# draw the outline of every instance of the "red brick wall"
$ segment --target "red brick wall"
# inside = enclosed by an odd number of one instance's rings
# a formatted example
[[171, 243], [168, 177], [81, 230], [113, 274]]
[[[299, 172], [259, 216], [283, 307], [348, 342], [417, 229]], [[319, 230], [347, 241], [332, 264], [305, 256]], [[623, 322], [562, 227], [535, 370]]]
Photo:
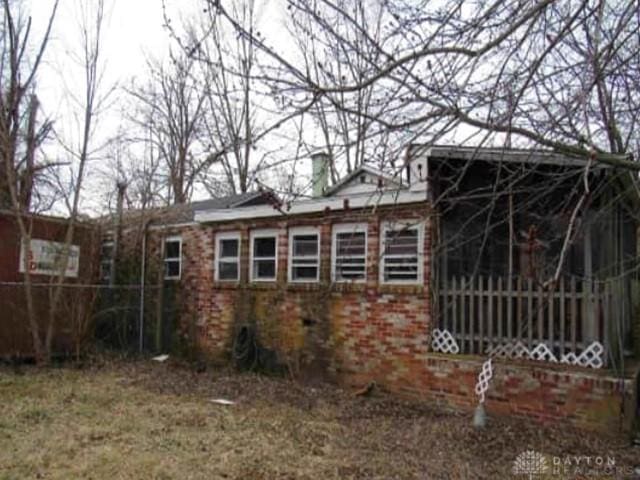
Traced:
[[[183, 239], [183, 273], [180, 281], [182, 306], [181, 315], [182, 336], [195, 331], [200, 351], [213, 359], [228, 359], [236, 326], [251, 321], [256, 323], [262, 343], [278, 352], [280, 360], [302, 376], [319, 375], [352, 385], [362, 385], [372, 380], [385, 389], [405, 395], [435, 401], [452, 408], [473, 409], [477, 404], [474, 388], [484, 358], [464, 356], [449, 356], [430, 353], [430, 255], [424, 255], [424, 284], [415, 286], [381, 285], [378, 280], [379, 236], [380, 224], [386, 219], [428, 218], [429, 208], [425, 204], [401, 208], [343, 212], [326, 212], [321, 214], [253, 222], [226, 223], [152, 232], [158, 246], [162, 236], [180, 233]], [[624, 401], [629, 402], [634, 383], [630, 380], [624, 383], [604, 372], [536, 364], [497, 362], [486, 404], [487, 412], [530, 417], [545, 422], [567, 423], [593, 428], [615, 429], [619, 427]], [[364, 284], [330, 284], [331, 228], [333, 223], [368, 223], [368, 257], [367, 280]], [[287, 284], [288, 226], [318, 225], [321, 230], [321, 281], [317, 284]], [[275, 228], [279, 229], [278, 282], [257, 284], [248, 282], [249, 233], [252, 228]], [[222, 231], [241, 231], [241, 281], [238, 285], [214, 281], [215, 233]], [[429, 220], [425, 229], [425, 253], [430, 251], [432, 233]]]
[[[0, 357], [33, 357], [33, 342], [27, 315], [27, 299], [24, 284], [24, 273], [20, 273], [20, 264], [21, 234], [16, 218], [11, 212], [1, 211], [0, 216]], [[94, 225], [82, 222], [75, 225], [72, 244], [80, 246], [79, 270], [77, 278], [65, 277], [64, 284], [93, 284], [97, 278], [97, 270], [99, 239], [99, 231]], [[53, 343], [53, 354], [65, 354], [73, 351], [73, 329], [69, 311], [82, 304], [90, 305], [92, 293], [89, 289], [64, 289], [59, 308], [60, 313], [56, 317], [56, 330]], [[30, 238], [60, 242], [64, 242], [67, 228], [67, 219], [37, 215], [33, 215], [25, 218], [25, 224], [32, 234]], [[51, 290], [49, 285], [52, 279], [48, 276], [32, 274], [31, 279], [34, 286], [32, 292], [35, 312], [40, 324], [41, 331], [45, 333], [48, 322]]]

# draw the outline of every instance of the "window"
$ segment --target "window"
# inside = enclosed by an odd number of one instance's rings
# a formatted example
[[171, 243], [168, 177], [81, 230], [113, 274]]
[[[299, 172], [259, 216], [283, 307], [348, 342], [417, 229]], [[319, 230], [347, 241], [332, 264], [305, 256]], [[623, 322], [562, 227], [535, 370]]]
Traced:
[[277, 277], [277, 230], [258, 230], [251, 233], [251, 246], [250, 277], [252, 281], [275, 281]]
[[319, 279], [319, 266], [320, 262], [319, 249], [319, 232], [317, 228], [311, 227], [300, 227], [289, 230], [289, 281], [294, 282], [317, 282]]
[[110, 240], [104, 240], [101, 245], [100, 258], [100, 281], [105, 284], [109, 284], [111, 282], [113, 261], [114, 251], [114, 242]]
[[366, 280], [367, 237], [367, 224], [344, 224], [342, 225], [334, 225], [333, 230], [332, 255], [332, 280], [338, 282], [351, 281], [360, 282]]
[[409, 284], [422, 283], [423, 261], [423, 225], [409, 222], [403, 223], [395, 222], [382, 225], [381, 248], [382, 255], [381, 260], [380, 277], [381, 283], [404, 283]]
[[164, 255], [165, 279], [179, 279], [181, 275], [181, 265], [182, 241], [180, 237], [167, 237], [164, 242]]
[[240, 235], [237, 231], [232, 233], [221, 233], [216, 236], [216, 272], [215, 279], [218, 281], [238, 281], [240, 268]]

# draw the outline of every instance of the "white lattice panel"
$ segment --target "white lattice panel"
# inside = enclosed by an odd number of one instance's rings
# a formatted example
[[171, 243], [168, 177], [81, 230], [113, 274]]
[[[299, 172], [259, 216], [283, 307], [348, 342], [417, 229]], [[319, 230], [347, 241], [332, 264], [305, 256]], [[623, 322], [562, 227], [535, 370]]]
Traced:
[[493, 374], [492, 359], [490, 358], [483, 363], [481, 371], [478, 376], [478, 381], [475, 387], [475, 392], [479, 397], [479, 402], [484, 403], [485, 399], [485, 395], [489, 387], [489, 383], [492, 378]]
[[486, 353], [491, 357], [513, 358], [511, 359], [524, 358], [539, 361], [543, 361], [555, 363], [560, 363], [598, 369], [604, 367], [604, 346], [599, 342], [592, 342], [579, 356], [574, 352], [567, 352], [558, 359], [549, 347], [544, 343], [540, 343], [530, 350], [521, 342], [518, 341], [496, 346], [487, 350]]
[[578, 358], [574, 352], [569, 352], [563, 355], [562, 356], [560, 362], [564, 364], [576, 365], [577, 363], [577, 358]]
[[553, 353], [544, 343], [540, 343], [530, 352], [529, 357], [530, 359], [540, 361], [546, 361], [554, 363], [558, 363], [558, 360]]
[[513, 342], [500, 345], [496, 346], [491, 349], [487, 350], [487, 354], [494, 357], [513, 358], [530, 358], [530, 353], [526, 346], [522, 342], [518, 341], [514, 343]]
[[588, 346], [577, 358], [577, 364], [584, 367], [589, 367], [597, 369], [601, 368], [604, 364], [603, 356], [604, 352], [604, 346], [599, 342], [595, 341]]
[[458, 345], [456, 341], [449, 331], [445, 329], [442, 330], [438, 329], [434, 329], [432, 333], [432, 349], [437, 352], [446, 353], [450, 353], [457, 354], [460, 350]]

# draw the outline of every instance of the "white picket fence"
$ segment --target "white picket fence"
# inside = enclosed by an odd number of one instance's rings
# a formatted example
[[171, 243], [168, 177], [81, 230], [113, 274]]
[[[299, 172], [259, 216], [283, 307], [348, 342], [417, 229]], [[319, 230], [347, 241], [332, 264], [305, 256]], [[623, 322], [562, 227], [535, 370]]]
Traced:
[[437, 294], [438, 304], [436, 310], [438, 317], [437, 327], [449, 331], [459, 346], [460, 353], [483, 354], [495, 347], [520, 341], [530, 350], [542, 342], [559, 358], [568, 352], [579, 352], [595, 341], [608, 346], [609, 324], [612, 310], [613, 290], [612, 282], [602, 282], [579, 280], [574, 277], [567, 281], [563, 279], [553, 286], [546, 287], [532, 280], [519, 277], [513, 279], [477, 276], [479, 277], [455, 277], [439, 287]]

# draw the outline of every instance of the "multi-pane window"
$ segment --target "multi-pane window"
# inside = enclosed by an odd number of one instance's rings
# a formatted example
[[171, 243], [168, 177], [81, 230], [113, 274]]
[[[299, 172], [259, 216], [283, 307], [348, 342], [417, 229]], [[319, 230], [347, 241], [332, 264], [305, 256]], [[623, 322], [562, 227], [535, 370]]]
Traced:
[[216, 280], [221, 281], [238, 281], [240, 269], [240, 235], [237, 233], [221, 233], [216, 236]]
[[100, 279], [102, 283], [107, 284], [111, 283], [112, 277], [112, 273], [114, 250], [114, 242], [111, 240], [106, 240], [101, 243], [100, 258]]
[[182, 241], [180, 237], [169, 237], [164, 239], [164, 257], [165, 279], [179, 279], [181, 275], [181, 265]]
[[319, 232], [317, 228], [309, 227], [298, 227], [290, 230], [289, 235], [289, 281], [294, 282], [315, 282], [319, 281], [320, 249]]
[[381, 240], [381, 262], [380, 275], [382, 283], [422, 283], [423, 264], [422, 224], [394, 222], [383, 225]]
[[250, 240], [251, 246], [250, 275], [252, 281], [275, 281], [277, 276], [277, 230], [268, 230], [260, 231], [252, 231]]
[[367, 224], [345, 224], [333, 226], [332, 261], [332, 280], [337, 282], [354, 281], [366, 281], [367, 236]]

